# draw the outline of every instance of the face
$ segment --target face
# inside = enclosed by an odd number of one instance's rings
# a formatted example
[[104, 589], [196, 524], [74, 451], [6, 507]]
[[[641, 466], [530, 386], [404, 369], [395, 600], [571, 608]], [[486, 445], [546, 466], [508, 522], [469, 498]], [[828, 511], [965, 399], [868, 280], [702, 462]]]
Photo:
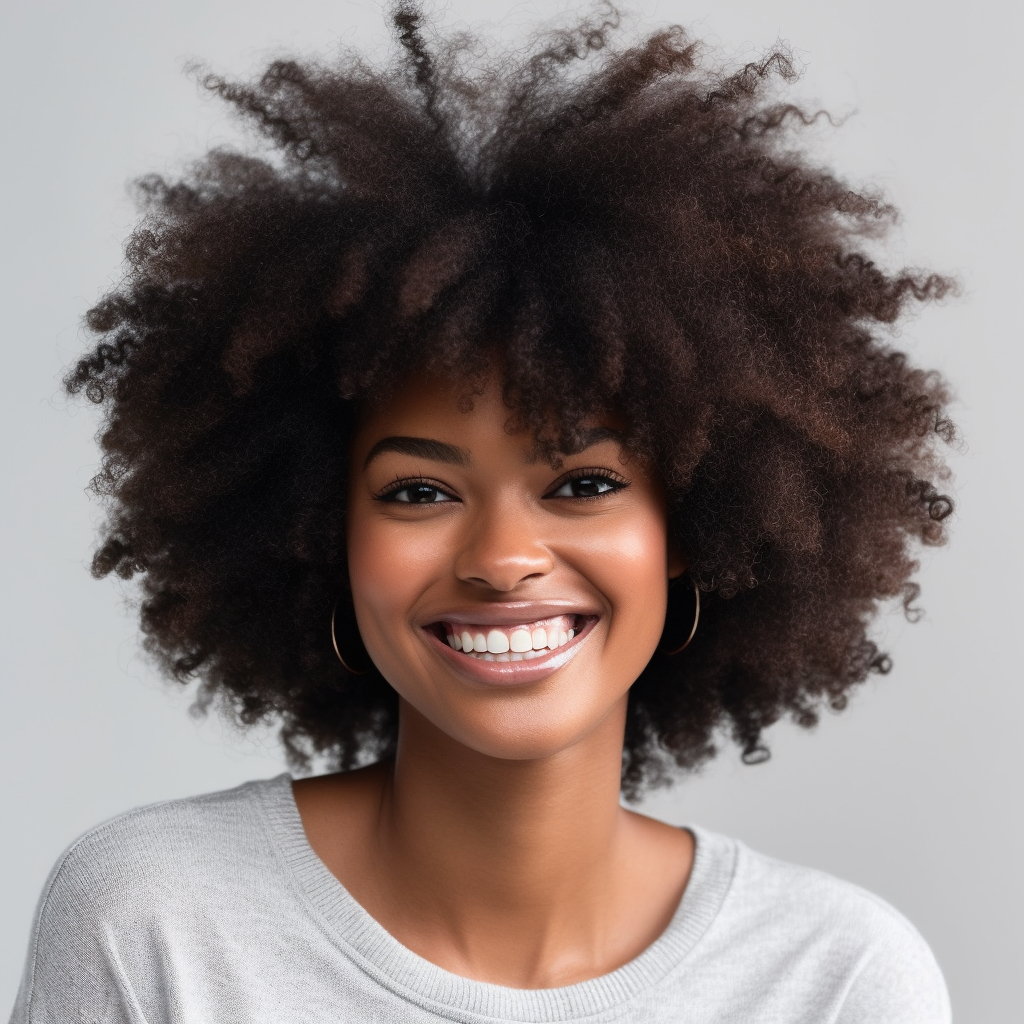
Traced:
[[505, 428], [509, 415], [495, 386], [474, 400], [472, 412], [460, 411], [450, 383], [418, 381], [403, 388], [386, 407], [364, 418], [351, 451], [348, 540], [351, 588], [361, 637], [374, 663], [407, 704], [451, 740], [493, 757], [525, 760], [553, 755], [581, 741], [612, 715], [623, 716], [628, 690], [651, 657], [662, 632], [668, 580], [685, 568], [668, 550], [665, 500], [657, 481], [623, 451], [614, 418], [595, 419], [584, 450], [564, 454], [558, 468], [534, 454], [531, 434], [510, 434]]

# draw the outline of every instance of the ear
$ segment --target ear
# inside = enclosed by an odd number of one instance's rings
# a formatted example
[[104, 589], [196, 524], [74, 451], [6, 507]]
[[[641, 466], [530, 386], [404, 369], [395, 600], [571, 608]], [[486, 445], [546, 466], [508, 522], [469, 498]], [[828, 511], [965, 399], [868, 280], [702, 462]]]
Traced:
[[689, 562], [679, 549], [675, 542], [670, 539], [668, 544], [667, 561], [668, 579], [677, 579], [686, 571], [689, 566]]

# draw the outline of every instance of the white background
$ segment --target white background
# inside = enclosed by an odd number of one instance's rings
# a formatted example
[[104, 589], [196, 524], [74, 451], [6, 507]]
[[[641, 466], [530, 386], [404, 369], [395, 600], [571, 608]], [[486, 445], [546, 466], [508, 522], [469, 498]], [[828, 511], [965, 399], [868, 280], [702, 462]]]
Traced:
[[[951, 545], [924, 558], [924, 622], [910, 627], [894, 616], [881, 626], [896, 662], [892, 676], [866, 684], [843, 716], [830, 716], [810, 735], [783, 725], [772, 732], [773, 761], [746, 769], [730, 749], [706, 772], [649, 802], [651, 813], [732, 833], [765, 852], [832, 871], [880, 893], [913, 920], [934, 948], [948, 979], [959, 1022], [1018, 1021], [1017, 977], [1024, 952], [1021, 801], [1024, 674], [1019, 665], [1024, 616], [1021, 526], [1022, 270], [1020, 4], [990, 0], [955, 5], [917, 0], [735, 0], [649, 0], [635, 5], [644, 26], [678, 20], [737, 58], [750, 58], [780, 37], [794, 46], [807, 71], [794, 93], [851, 117], [839, 132], [815, 132], [814, 143], [845, 175], [882, 184], [906, 215], [893, 240], [896, 259], [957, 273], [965, 295], [916, 318], [901, 339], [920, 362], [941, 368], [954, 383], [965, 444], [953, 457], [959, 508]], [[3, 840], [0, 846], [0, 1015], [13, 1002], [35, 901], [50, 867], [65, 845], [91, 824], [137, 804], [224, 787], [282, 770], [282, 760], [270, 736], [242, 737], [218, 724], [188, 717], [189, 694], [164, 683], [137, 653], [134, 626], [115, 583], [92, 581], [86, 570], [98, 514], [83, 490], [96, 465], [93, 411], [65, 406], [58, 377], [83, 347], [78, 318], [119, 275], [120, 247], [134, 216], [123, 183], [140, 172], [173, 170], [235, 129], [180, 71], [190, 57], [235, 74], [255, 71], [272, 50], [329, 53], [338, 39], [378, 52], [388, 41], [379, 5], [371, 0], [170, 0], [166, 2], [7, 0], [0, 17], [3, 44], [2, 287], [2, 589], [3, 699], [0, 729]], [[490, 16], [506, 39], [518, 39], [535, 20], [570, 9], [566, 3], [455, 0], [444, 23]]]

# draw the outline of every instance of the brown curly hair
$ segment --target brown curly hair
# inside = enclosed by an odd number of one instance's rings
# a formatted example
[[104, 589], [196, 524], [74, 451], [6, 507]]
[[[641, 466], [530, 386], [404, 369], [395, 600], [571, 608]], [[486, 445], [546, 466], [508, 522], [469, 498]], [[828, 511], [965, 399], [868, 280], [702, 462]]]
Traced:
[[127, 246], [127, 276], [86, 315], [98, 344], [68, 375], [66, 387], [105, 405], [102, 470], [94, 482], [110, 512], [93, 573], [143, 577], [141, 617], [148, 647], [177, 680], [201, 677], [200, 705], [219, 699], [245, 724], [277, 716], [292, 765], [305, 768], [316, 753], [342, 769], [388, 753], [394, 744], [398, 700], [380, 675], [350, 676], [333, 655], [329, 633], [330, 609], [347, 587], [344, 502], [347, 455], [359, 411], [423, 368], [471, 391], [484, 352], [499, 346], [510, 417], [544, 444], [571, 444], [585, 415], [615, 407], [627, 417], [629, 448], [657, 466], [670, 499], [670, 527], [704, 596], [700, 631], [684, 656], [655, 656], [631, 689], [622, 782], [628, 795], [711, 756], [717, 731], [729, 730], [750, 762], [765, 756], [761, 732], [785, 713], [809, 727], [822, 703], [840, 710], [852, 686], [889, 665], [867, 633], [880, 601], [915, 598], [913, 545], [941, 543], [952, 503], [936, 489], [946, 476], [937, 441], [952, 439], [944, 384], [884, 341], [908, 301], [941, 298], [954, 286], [943, 276], [882, 269], [865, 254], [896, 215], [877, 193], [855, 190], [795, 150], [793, 132], [818, 116], [780, 99], [779, 84], [796, 76], [784, 49], [734, 71], [722, 70], [681, 27], [666, 28], [630, 45], [617, 42], [618, 12], [606, 4], [571, 27], [539, 36], [528, 53], [487, 58], [470, 36], [433, 37], [416, 3], [395, 5], [396, 57], [382, 69], [349, 52], [331, 64], [277, 60], [251, 85], [205, 75], [203, 85], [233, 105], [271, 146], [262, 157], [215, 149], [177, 182], [149, 176], [138, 183], [145, 213]]

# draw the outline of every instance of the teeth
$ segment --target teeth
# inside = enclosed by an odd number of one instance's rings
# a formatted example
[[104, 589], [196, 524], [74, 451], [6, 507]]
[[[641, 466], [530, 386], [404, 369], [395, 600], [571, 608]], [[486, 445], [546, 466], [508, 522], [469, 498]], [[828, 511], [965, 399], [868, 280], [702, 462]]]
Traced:
[[565, 629], [561, 627], [574, 620], [572, 616], [563, 616], [532, 626], [526, 625], [503, 630], [497, 627], [469, 628], [456, 632], [446, 633], [446, 640], [453, 649], [482, 660], [506, 663], [528, 660], [543, 656], [572, 640], [578, 632], [575, 628]]

